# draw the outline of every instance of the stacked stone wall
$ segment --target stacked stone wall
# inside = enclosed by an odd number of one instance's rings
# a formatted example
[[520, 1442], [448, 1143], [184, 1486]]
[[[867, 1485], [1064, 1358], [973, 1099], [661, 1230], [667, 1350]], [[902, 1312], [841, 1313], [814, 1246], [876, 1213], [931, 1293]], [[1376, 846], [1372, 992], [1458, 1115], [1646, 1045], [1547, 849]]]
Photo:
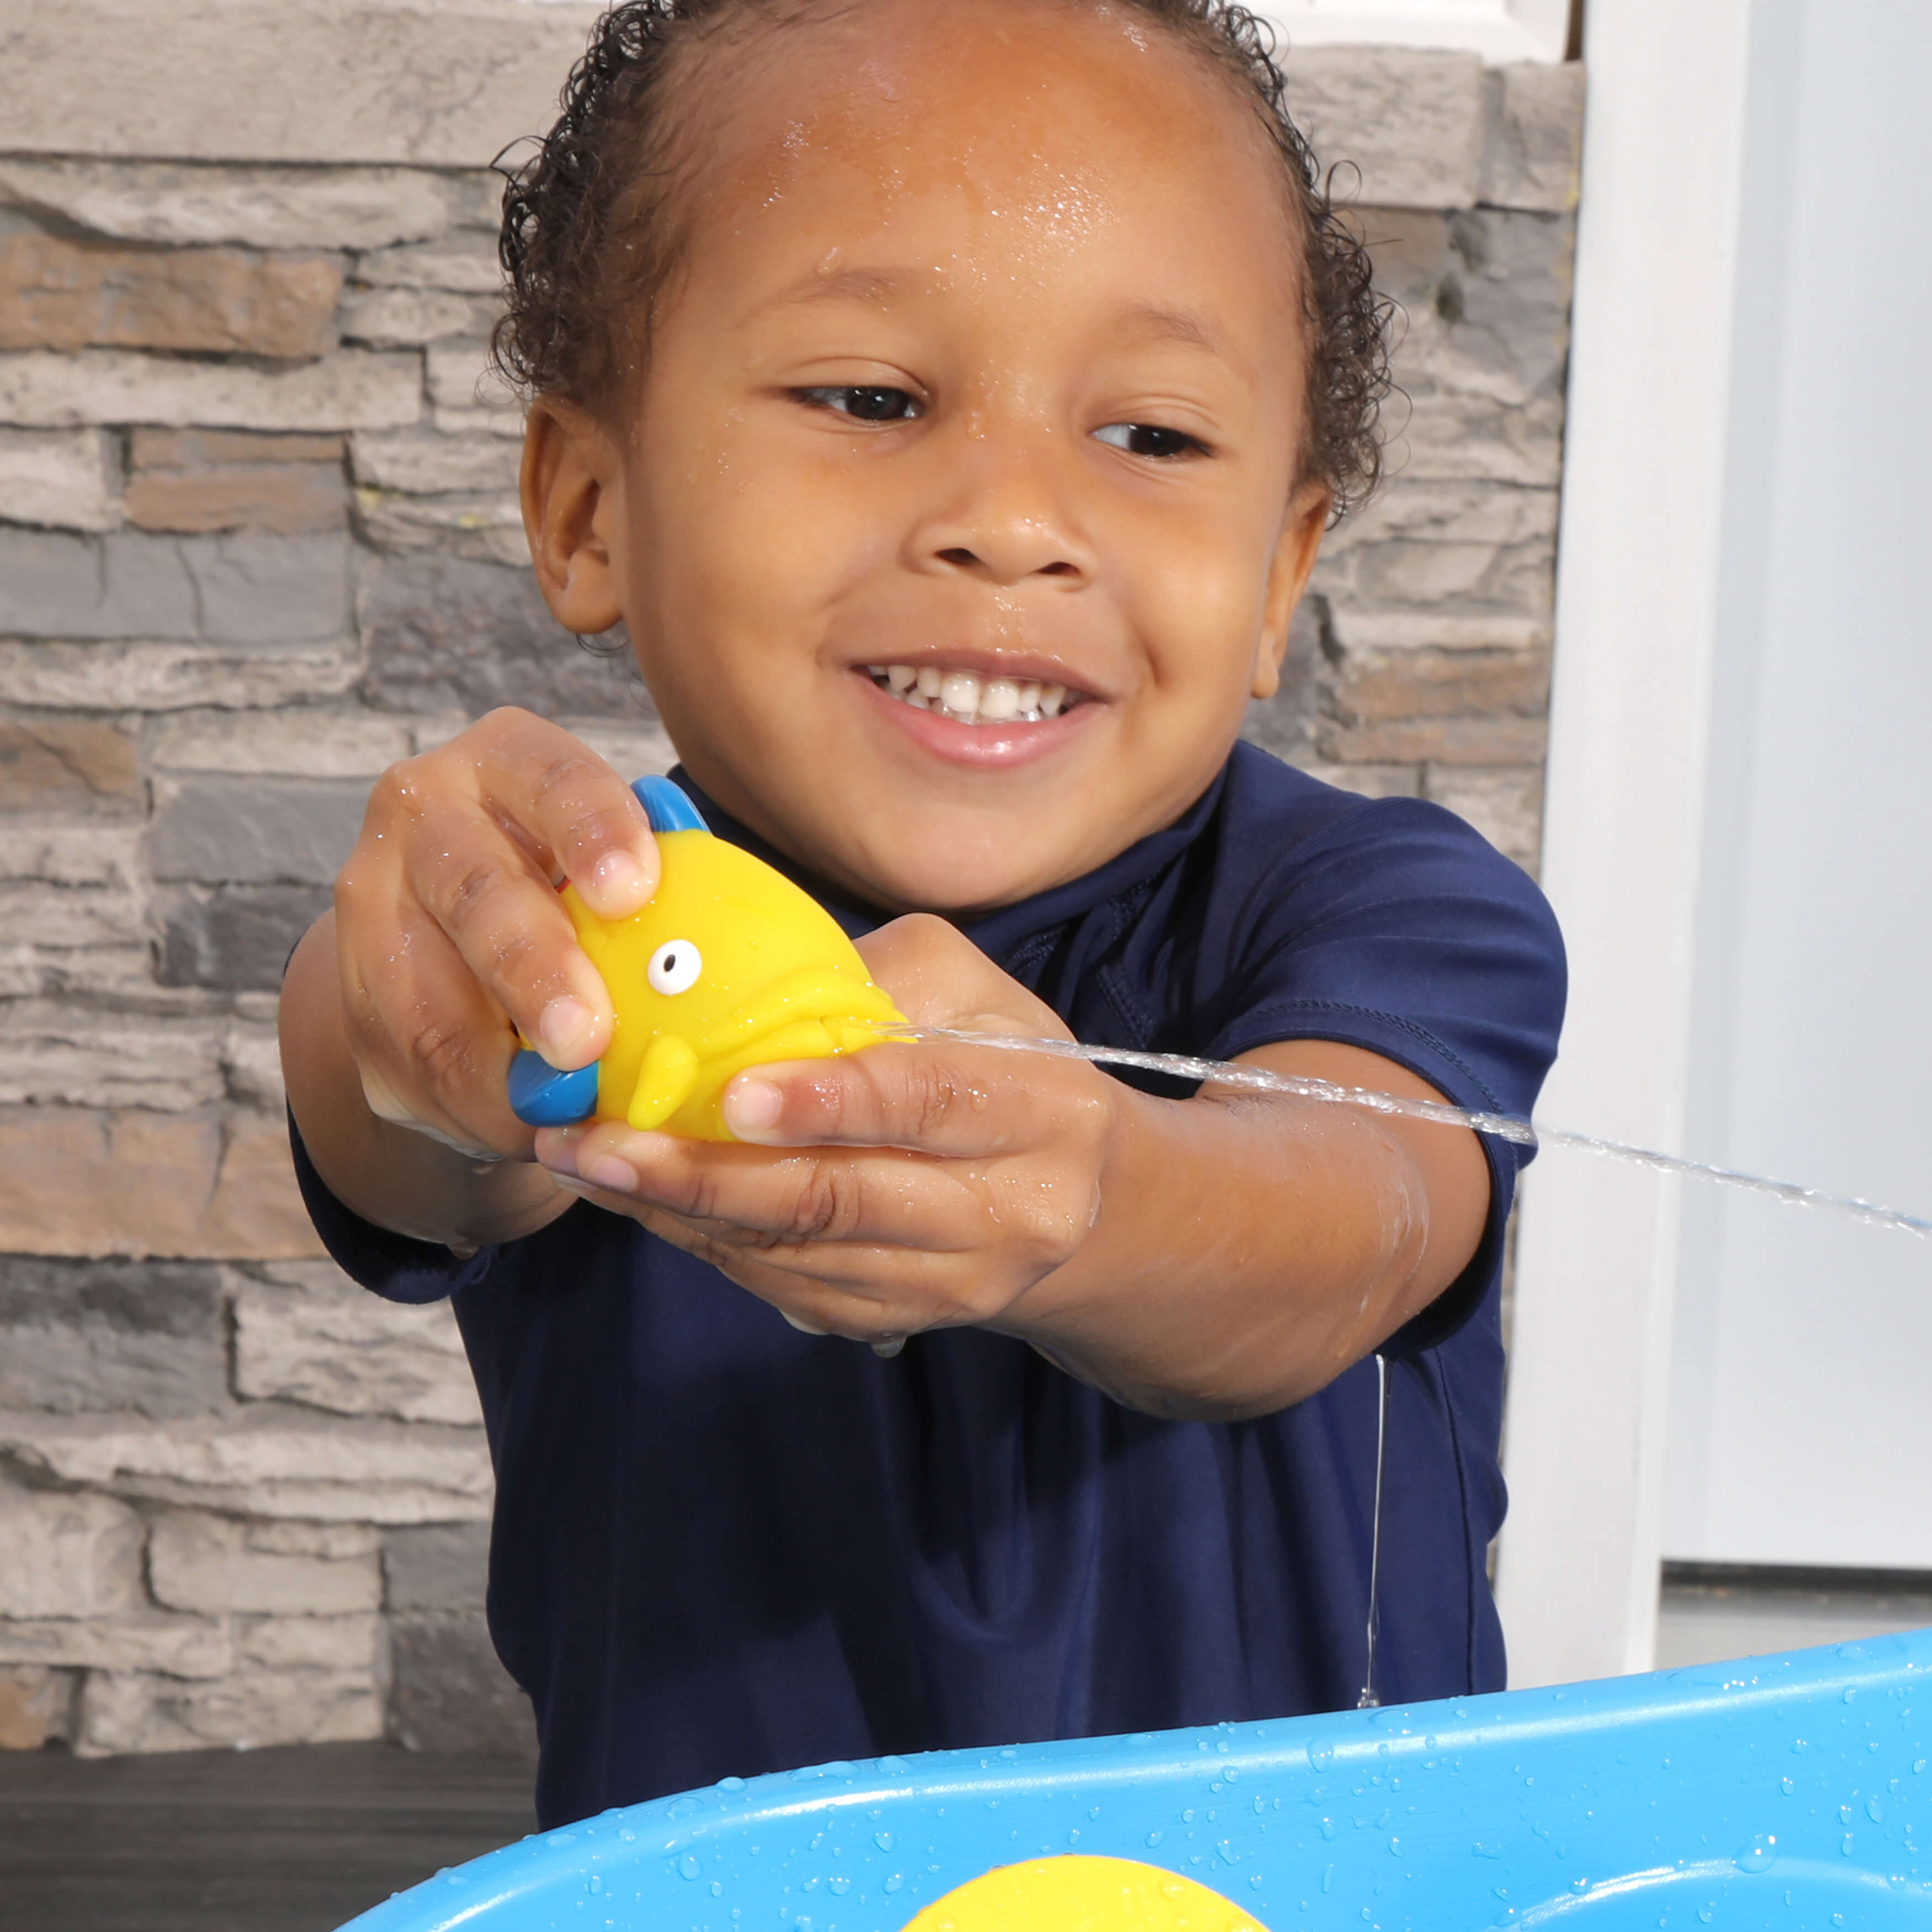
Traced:
[[[448, 1311], [388, 1306], [350, 1286], [319, 1253], [289, 1174], [273, 1030], [274, 989], [288, 947], [323, 905], [376, 774], [504, 701], [563, 719], [627, 773], [662, 769], [671, 755], [634, 674], [560, 632], [532, 588], [514, 496], [520, 413], [484, 369], [498, 291], [490, 154], [538, 125], [590, 10], [490, 0], [395, 7], [82, 4], [8, 25], [0, 152], [0, 1746], [62, 1738], [90, 1754], [380, 1736], [426, 1747], [526, 1749], [528, 1713], [493, 1660], [480, 1611], [490, 1472]], [[1280, 698], [1256, 713], [1251, 735], [1346, 784], [1442, 799], [1526, 865], [1536, 856], [1580, 91], [1574, 68], [1485, 70], [1463, 56], [1323, 49], [1293, 64], [1295, 96], [1324, 154], [1360, 166], [1359, 217], [1404, 316], [1388, 488], [1330, 536]], [[140, 20], [147, 64], [80, 75], [72, 44]], [[270, 44], [290, 31], [316, 56], [293, 78]]]

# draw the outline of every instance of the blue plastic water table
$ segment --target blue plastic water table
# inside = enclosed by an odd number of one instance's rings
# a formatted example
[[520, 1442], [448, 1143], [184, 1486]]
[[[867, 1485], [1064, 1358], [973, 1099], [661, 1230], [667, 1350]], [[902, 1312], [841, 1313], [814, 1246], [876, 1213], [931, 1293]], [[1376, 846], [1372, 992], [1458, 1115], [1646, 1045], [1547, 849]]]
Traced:
[[521, 1841], [403, 1892], [354, 1922], [355, 1932], [895, 1932], [943, 1894], [994, 1868], [1066, 1851], [1131, 1858], [1202, 1881], [1275, 1932], [1456, 1932], [1496, 1927], [1838, 1932], [1932, 1926], [1932, 1630], [1908, 1636], [1574, 1686], [1240, 1726], [822, 1766], [647, 1802]]

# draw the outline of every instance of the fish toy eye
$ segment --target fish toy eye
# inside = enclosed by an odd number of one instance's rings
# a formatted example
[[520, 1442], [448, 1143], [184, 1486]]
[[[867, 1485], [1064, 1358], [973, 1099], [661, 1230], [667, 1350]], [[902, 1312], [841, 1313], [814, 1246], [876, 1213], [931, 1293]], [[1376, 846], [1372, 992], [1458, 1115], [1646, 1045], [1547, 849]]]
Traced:
[[646, 980], [653, 991], [666, 996], [680, 994], [692, 988], [702, 973], [702, 960], [698, 948], [688, 940], [676, 939], [662, 944], [652, 952], [646, 966]]

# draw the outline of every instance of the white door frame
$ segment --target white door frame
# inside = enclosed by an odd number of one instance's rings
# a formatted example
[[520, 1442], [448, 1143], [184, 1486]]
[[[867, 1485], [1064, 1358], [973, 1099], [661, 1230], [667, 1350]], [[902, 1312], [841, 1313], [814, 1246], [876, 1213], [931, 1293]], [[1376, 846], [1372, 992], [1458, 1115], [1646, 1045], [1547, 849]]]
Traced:
[[[1573, 974], [1570, 1020], [1540, 1112], [1548, 1121], [1674, 1152], [1683, 1148], [1718, 586], [1750, 0], [1592, 0], [1585, 17], [1588, 94], [1559, 558], [1542, 880], [1564, 926]], [[1512, 1504], [1498, 1556], [1498, 1594], [1515, 1684], [1558, 1682], [1650, 1668], [1654, 1653], [1663, 1490], [1663, 1442], [1678, 1245], [1677, 1191], [1653, 1175], [1558, 1152], [1527, 1177], [1520, 1235], [1504, 1454]]]

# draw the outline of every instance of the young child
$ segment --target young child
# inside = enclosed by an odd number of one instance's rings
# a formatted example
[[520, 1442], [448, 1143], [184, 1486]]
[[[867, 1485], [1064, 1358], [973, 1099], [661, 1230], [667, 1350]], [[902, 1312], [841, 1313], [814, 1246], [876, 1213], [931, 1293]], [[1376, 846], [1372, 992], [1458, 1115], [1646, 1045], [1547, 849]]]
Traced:
[[[1364, 262], [1327, 208], [1248, 16], [1210, 0], [636, 0], [604, 21], [542, 154], [508, 196], [505, 251], [514, 285], [500, 352], [531, 392], [522, 500], [539, 583], [563, 626], [588, 634], [622, 622], [706, 818], [806, 884], [856, 937], [874, 975], [915, 1022], [1208, 1055], [1468, 1106], [1527, 1112], [1553, 1052], [1563, 994], [1559, 940], [1529, 880], [1441, 809], [1334, 790], [1235, 742], [1246, 702], [1269, 693], [1330, 512], [1371, 478], [1381, 341]], [[283, 1036], [298, 1168], [318, 1228], [352, 1276], [397, 1300], [453, 1297], [481, 1393], [499, 1479], [489, 1603], [498, 1648], [536, 1706], [545, 1824], [714, 1779], [829, 1760], [1352, 1707], [1364, 1680], [1380, 1350], [1390, 1381], [1376, 1690], [1384, 1702], [1498, 1688], [1504, 1666], [1484, 1557], [1501, 1516], [1498, 1274], [1519, 1152], [1465, 1131], [1228, 1089], [1153, 1091], [1083, 1065], [963, 1045], [903, 1044], [740, 1076], [726, 1096], [734, 1143], [692, 1142], [605, 1123], [532, 1133], [505, 1100], [516, 1028], [564, 1069], [599, 1054], [612, 1014], [553, 890], [566, 875], [608, 916], [645, 902], [657, 862], [628, 780], [549, 723], [508, 710], [385, 776], [336, 897], [289, 970]]]

